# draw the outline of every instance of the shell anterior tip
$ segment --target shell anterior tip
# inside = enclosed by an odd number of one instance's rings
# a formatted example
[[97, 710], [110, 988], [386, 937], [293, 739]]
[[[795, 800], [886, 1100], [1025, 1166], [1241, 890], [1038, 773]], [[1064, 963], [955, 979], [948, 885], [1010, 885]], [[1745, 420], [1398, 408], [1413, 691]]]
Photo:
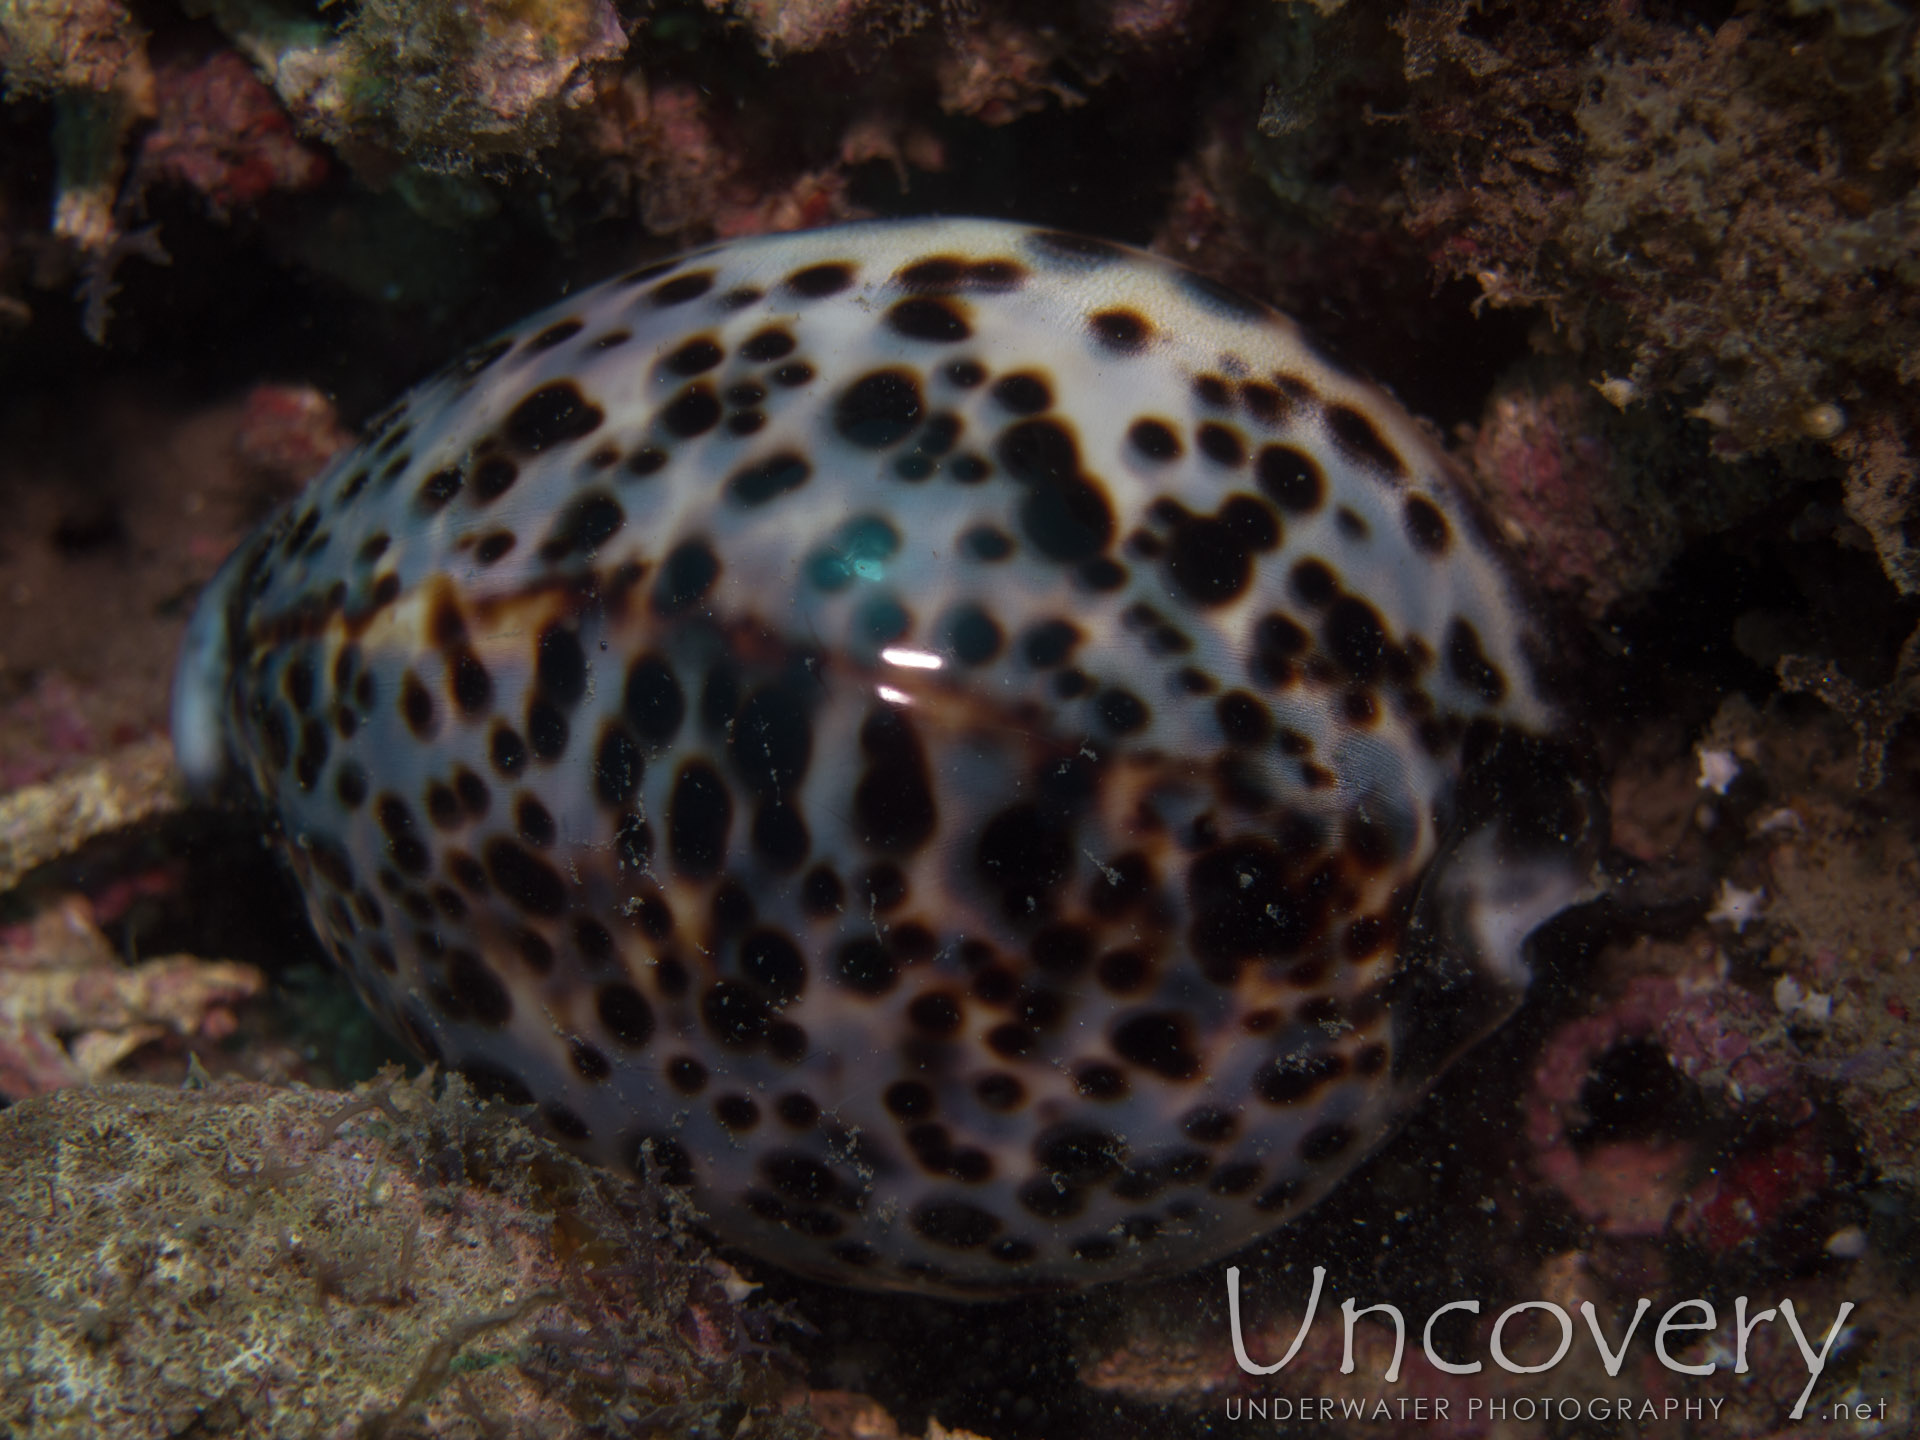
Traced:
[[170, 725], [176, 761], [191, 796], [204, 800], [220, 790], [232, 772], [233, 759], [224, 718], [225, 700], [230, 677], [226, 595], [235, 581], [241, 548], [220, 570], [199, 597], [175, 669], [170, 711]]

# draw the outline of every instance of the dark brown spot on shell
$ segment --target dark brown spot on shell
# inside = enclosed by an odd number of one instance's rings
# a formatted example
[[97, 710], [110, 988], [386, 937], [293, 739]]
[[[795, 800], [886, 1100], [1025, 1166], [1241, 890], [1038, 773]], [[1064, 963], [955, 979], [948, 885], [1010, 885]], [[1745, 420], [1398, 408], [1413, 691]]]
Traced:
[[470, 380], [495, 363], [512, 348], [512, 341], [505, 339], [498, 339], [469, 353], [452, 366], [452, 373], [460, 379]]
[[1477, 632], [1471, 624], [1457, 616], [1449, 625], [1445, 642], [1445, 657], [1448, 671], [1457, 682], [1473, 691], [1489, 704], [1496, 704], [1504, 697], [1507, 687], [1506, 679], [1486, 655]]
[[1075, 1074], [1076, 1092], [1083, 1098], [1099, 1102], [1109, 1102], [1124, 1099], [1130, 1092], [1130, 1086], [1123, 1071], [1112, 1065], [1104, 1063], [1093, 1063], [1081, 1067]]
[[1196, 445], [1210, 459], [1219, 465], [1236, 468], [1246, 463], [1245, 442], [1236, 430], [1229, 426], [1216, 422], [1208, 422], [1201, 425], [1196, 432]]
[[1026, 1100], [1026, 1088], [1015, 1076], [1002, 1072], [993, 1072], [981, 1078], [975, 1085], [975, 1095], [983, 1106], [998, 1113], [1007, 1113], [1018, 1109]]
[[1090, 1185], [1109, 1179], [1121, 1168], [1127, 1157], [1127, 1145], [1120, 1137], [1090, 1125], [1069, 1121], [1050, 1127], [1037, 1136], [1032, 1147], [1033, 1158], [1043, 1170], [1051, 1173], [1049, 1178], [1070, 1186]]
[[1317, 510], [1324, 500], [1325, 480], [1319, 465], [1309, 456], [1294, 447], [1282, 445], [1267, 445], [1260, 450], [1256, 463], [1256, 473], [1262, 490], [1289, 515], [1308, 515]]
[[782, 327], [770, 326], [755, 333], [739, 346], [738, 353], [742, 358], [755, 363], [770, 363], [784, 358], [792, 352], [796, 343], [791, 333]]
[[1052, 403], [1051, 389], [1044, 377], [1030, 370], [1004, 375], [994, 383], [990, 393], [1000, 405], [1016, 414], [1025, 415], [1037, 414], [1049, 408]]
[[960, 544], [969, 556], [980, 561], [991, 563], [1004, 560], [1010, 556], [1013, 550], [1013, 541], [1005, 532], [992, 525], [979, 525], [965, 532], [960, 538]]
[[1198, 605], [1215, 606], [1239, 598], [1251, 578], [1252, 555], [1274, 548], [1281, 539], [1280, 525], [1268, 506], [1250, 495], [1231, 496], [1216, 517], [1193, 516], [1172, 500], [1158, 502], [1153, 512], [1156, 519], [1173, 527], [1165, 555], [1166, 571], [1179, 590]]
[[507, 988], [493, 972], [472, 952], [460, 948], [452, 952], [447, 965], [447, 985], [450, 996], [461, 1015], [486, 1028], [495, 1029], [505, 1026], [512, 1019], [513, 1003]]
[[446, 467], [435, 472], [424, 481], [416, 493], [416, 501], [422, 512], [430, 514], [439, 511], [459, 493], [464, 483], [464, 477], [458, 467]]
[[401, 713], [409, 729], [415, 737], [423, 740], [431, 738], [435, 731], [436, 719], [435, 707], [430, 693], [414, 672], [408, 671], [403, 679], [400, 700]]
[[515, 547], [517, 538], [513, 533], [506, 531], [494, 531], [483, 537], [475, 548], [476, 559], [483, 565], [491, 565], [503, 558]]
[[1004, 634], [986, 610], [975, 604], [965, 604], [955, 608], [946, 618], [942, 626], [947, 643], [961, 663], [975, 667], [987, 664], [997, 658], [1004, 645]]
[[537, 389], [520, 402], [507, 417], [502, 431], [509, 444], [525, 453], [536, 454], [560, 444], [573, 441], [593, 432], [604, 421], [604, 412], [585, 398], [572, 381], [555, 381]]
[[566, 889], [558, 873], [544, 861], [536, 857], [514, 841], [494, 838], [482, 851], [488, 875], [494, 887], [513, 904], [530, 914], [552, 917], [562, 914], [566, 905]]
[[1290, 683], [1294, 677], [1294, 661], [1311, 647], [1311, 638], [1304, 629], [1287, 616], [1271, 612], [1256, 623], [1254, 652], [1248, 667], [1252, 678], [1267, 686], [1276, 687]]
[[702, 759], [684, 763], [676, 777], [669, 807], [668, 846], [675, 868], [681, 873], [698, 878], [714, 874], [725, 859], [732, 814], [732, 799], [725, 782], [712, 765]]
[[1133, 355], [1142, 352], [1153, 338], [1153, 328], [1150, 322], [1137, 311], [1124, 308], [1114, 308], [1096, 312], [1089, 317], [1089, 324], [1097, 340], [1105, 347], [1123, 354]]
[[1140, 455], [1153, 463], [1167, 463], [1179, 458], [1183, 449], [1180, 439], [1171, 426], [1157, 419], [1145, 418], [1134, 422], [1128, 432], [1129, 442]]
[[922, 1034], [933, 1036], [948, 1036], [958, 1030], [964, 1016], [959, 1005], [951, 995], [936, 992], [920, 995], [908, 1006], [907, 1015], [910, 1024]]
[[1128, 1061], [1165, 1078], [1176, 1080], [1188, 1080], [1198, 1074], [1200, 1062], [1193, 1045], [1190, 1020], [1175, 1012], [1144, 1012], [1125, 1020], [1115, 1027], [1111, 1039], [1115, 1052]]
[[1081, 473], [1077, 446], [1071, 433], [1056, 419], [1041, 417], [1021, 421], [1007, 428], [999, 438], [995, 453], [1010, 476], [1029, 490], [1020, 508], [1021, 523], [1027, 537], [1042, 554], [1057, 561], [1072, 562], [1096, 557], [1112, 540], [1114, 525], [1113, 512], [1102, 489]]
[[917, 378], [905, 369], [888, 369], [870, 373], [845, 390], [835, 403], [834, 424], [836, 431], [851, 443], [867, 449], [885, 449], [902, 441], [918, 425], [925, 408]]
[[1221, 318], [1246, 323], [1256, 323], [1266, 318], [1266, 311], [1261, 305], [1209, 276], [1182, 267], [1177, 272], [1178, 282], [1187, 296], [1203, 309]]
[[669, 1082], [679, 1094], [690, 1096], [699, 1094], [704, 1088], [708, 1079], [707, 1067], [692, 1056], [679, 1056], [670, 1062], [666, 1071]]
[[1150, 722], [1149, 708], [1136, 696], [1122, 687], [1108, 687], [1095, 701], [1096, 708], [1105, 726], [1115, 735], [1135, 734]]
[[652, 304], [659, 308], [666, 308], [686, 303], [707, 293], [713, 285], [713, 275], [709, 272], [693, 272], [666, 281], [654, 288], [649, 295]]
[[1241, 402], [1249, 414], [1261, 423], [1271, 426], [1290, 408], [1290, 404], [1277, 387], [1258, 381], [1242, 381], [1240, 388]]
[[545, 848], [551, 845], [556, 836], [556, 828], [551, 814], [539, 800], [531, 795], [522, 795], [515, 806], [515, 825], [520, 838], [536, 848]]
[[823, 262], [795, 271], [785, 279], [785, 287], [793, 293], [807, 299], [825, 298], [845, 290], [854, 282], [854, 266], [844, 262]]
[[883, 1102], [890, 1113], [904, 1120], [918, 1120], [932, 1114], [935, 1108], [934, 1092], [920, 1081], [902, 1080], [889, 1085], [883, 1095]]
[[1331, 604], [1340, 594], [1339, 581], [1330, 567], [1321, 559], [1310, 557], [1297, 562], [1290, 571], [1289, 584], [1293, 595], [1305, 604], [1317, 608]]
[[691, 377], [702, 374], [720, 364], [725, 353], [711, 336], [699, 336], [688, 340], [666, 356], [660, 363], [663, 370], [682, 377]]
[[718, 424], [722, 414], [721, 403], [710, 384], [703, 381], [687, 386], [661, 409], [659, 419], [663, 429], [679, 439], [690, 439], [710, 431]]
[[901, 854], [916, 851], [933, 832], [937, 817], [927, 760], [913, 721], [904, 709], [883, 704], [872, 707], [860, 731], [860, 742], [866, 764], [853, 796], [853, 812], [862, 844], [880, 852]]
[[1446, 554], [1451, 542], [1451, 530], [1442, 512], [1427, 497], [1415, 495], [1408, 498], [1403, 512], [1408, 536], [1415, 547], [1425, 553], [1436, 557]]
[[1388, 642], [1383, 622], [1371, 605], [1356, 596], [1342, 595], [1332, 603], [1323, 622], [1322, 633], [1327, 651], [1354, 679], [1368, 683], [1377, 678], [1383, 666]]
[[619, 502], [606, 492], [594, 491], [570, 500], [562, 511], [539, 551], [542, 561], [554, 563], [576, 556], [590, 556], [607, 540], [619, 531], [625, 523], [625, 513]]
[[911, 1212], [909, 1219], [914, 1230], [930, 1242], [943, 1247], [962, 1250], [979, 1248], [1001, 1232], [1003, 1227], [1000, 1219], [990, 1211], [968, 1202], [947, 1200], [924, 1203]]
[[1262, 1100], [1271, 1105], [1283, 1107], [1297, 1105], [1309, 1100], [1319, 1088], [1338, 1079], [1346, 1072], [1346, 1062], [1338, 1055], [1327, 1051], [1309, 1054], [1281, 1056], [1260, 1070], [1255, 1076], [1255, 1091]]
[[614, 983], [601, 986], [596, 997], [596, 1011], [603, 1027], [616, 1042], [628, 1049], [644, 1049], [654, 1032], [655, 1022], [652, 1007], [636, 988], [626, 983]]
[[574, 1037], [569, 1040], [569, 1056], [576, 1074], [591, 1083], [600, 1083], [611, 1076], [611, 1065], [604, 1053], [584, 1039]]
[[518, 467], [514, 462], [498, 455], [483, 458], [476, 468], [473, 481], [474, 494], [481, 502], [491, 502], [507, 492], [518, 479]]
[[932, 343], [955, 343], [972, 337], [972, 329], [965, 312], [957, 301], [931, 296], [916, 296], [896, 302], [888, 311], [885, 318], [889, 328], [906, 338]]
[[819, 1105], [809, 1096], [800, 1092], [790, 1092], [779, 1097], [775, 1106], [776, 1113], [783, 1124], [793, 1129], [800, 1130], [810, 1129], [817, 1123], [820, 1113]]
[[835, 974], [840, 983], [861, 994], [880, 995], [891, 989], [897, 978], [896, 964], [877, 940], [861, 938], [845, 942], [836, 954]]
[[812, 468], [806, 459], [794, 452], [783, 451], [749, 465], [735, 472], [727, 483], [727, 494], [730, 501], [743, 507], [756, 507], [806, 484], [812, 473]]
[[1215, 703], [1215, 711], [1223, 734], [1230, 744], [1252, 747], [1264, 745], [1272, 737], [1274, 726], [1271, 714], [1264, 704], [1245, 691], [1235, 690], [1220, 697]]
[[1027, 237], [1028, 248], [1040, 262], [1054, 268], [1085, 270], [1099, 269], [1122, 260], [1126, 254], [1121, 248], [1109, 242], [1067, 232], [1048, 230], [1036, 230]]
[[744, 1050], [754, 1048], [765, 1037], [771, 1018], [771, 1008], [762, 997], [738, 982], [723, 980], [710, 986], [702, 1000], [701, 1015], [708, 1031], [717, 1043], [728, 1049]]
[[730, 1094], [720, 1097], [714, 1104], [714, 1115], [726, 1129], [737, 1134], [748, 1132], [757, 1125], [760, 1113], [758, 1105], [751, 1097], [740, 1094]]
[[1336, 1158], [1351, 1148], [1357, 1137], [1353, 1129], [1343, 1124], [1331, 1123], [1318, 1126], [1308, 1132], [1300, 1143], [1299, 1150], [1302, 1159], [1312, 1164], [1320, 1164]]
[[1358, 409], [1347, 405], [1332, 405], [1326, 412], [1328, 424], [1336, 443], [1350, 458], [1378, 469], [1395, 478], [1403, 478], [1407, 473], [1404, 461], [1381, 434], [1371, 418]]
[[1230, 1141], [1238, 1132], [1239, 1122], [1233, 1114], [1216, 1108], [1202, 1107], [1186, 1115], [1181, 1122], [1183, 1132], [1191, 1139], [1204, 1144], [1221, 1144]]
[[1010, 258], [992, 258], [975, 262], [954, 255], [935, 255], [909, 264], [896, 273], [894, 280], [901, 288], [918, 292], [945, 293], [967, 290], [998, 292], [1014, 289], [1025, 280], [1027, 273], [1024, 267]]
[[525, 352], [529, 354], [540, 353], [551, 349], [580, 333], [584, 326], [578, 319], [569, 319], [557, 323], [540, 332], [526, 343]]
[[652, 596], [653, 609], [662, 617], [669, 618], [681, 614], [703, 598], [719, 575], [720, 563], [710, 544], [698, 537], [680, 542], [662, 565]]

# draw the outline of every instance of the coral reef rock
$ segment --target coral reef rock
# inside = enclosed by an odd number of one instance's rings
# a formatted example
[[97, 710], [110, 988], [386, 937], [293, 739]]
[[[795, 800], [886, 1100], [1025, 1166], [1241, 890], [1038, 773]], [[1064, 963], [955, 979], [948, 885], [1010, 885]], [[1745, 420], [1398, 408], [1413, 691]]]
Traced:
[[814, 1433], [792, 1371], [700, 1250], [657, 1216], [646, 1193], [623, 1192], [498, 1112], [473, 1108], [460, 1083], [378, 1081], [353, 1096], [235, 1084], [179, 1092], [126, 1084], [29, 1099], [0, 1115], [0, 1432], [21, 1436], [535, 1436], [735, 1433], [788, 1438]]

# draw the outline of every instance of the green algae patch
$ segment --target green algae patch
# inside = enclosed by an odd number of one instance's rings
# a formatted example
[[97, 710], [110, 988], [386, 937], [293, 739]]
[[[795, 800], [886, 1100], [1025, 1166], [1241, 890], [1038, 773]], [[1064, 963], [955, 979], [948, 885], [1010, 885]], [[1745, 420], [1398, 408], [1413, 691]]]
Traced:
[[0, 1432], [12, 1436], [215, 1436], [340, 1437], [728, 1433], [750, 1418], [756, 1434], [799, 1437], [813, 1428], [786, 1407], [804, 1394], [792, 1361], [760, 1340], [765, 1318], [737, 1307], [743, 1287], [680, 1227], [668, 1198], [593, 1170], [529, 1131], [510, 1111], [477, 1106], [459, 1079], [375, 1082], [350, 1095], [239, 1084], [179, 1091], [127, 1084], [35, 1097], [0, 1114]]

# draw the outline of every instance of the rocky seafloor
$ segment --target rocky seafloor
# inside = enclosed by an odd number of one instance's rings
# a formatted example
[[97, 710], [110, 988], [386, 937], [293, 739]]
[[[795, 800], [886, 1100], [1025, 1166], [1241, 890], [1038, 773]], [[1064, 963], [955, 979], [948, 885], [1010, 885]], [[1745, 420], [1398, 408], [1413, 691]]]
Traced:
[[[1909, 1434], [1920, 1402], [1920, 726], [1920, 212], [1920, 18], [1891, 0], [1590, 4], [1364, 0], [817, 0], [0, 1], [0, 1096], [0, 1435], [1159, 1435], [1300, 1427], [1269, 1404], [1281, 1394], [1360, 1402], [1304, 1427], [1320, 1434]], [[412, 379], [566, 288], [687, 244], [870, 214], [998, 214], [1150, 245], [1298, 315], [1333, 355], [1382, 381], [1438, 429], [1547, 614], [1610, 786], [1612, 893], [1543, 932], [1526, 1007], [1447, 1076], [1401, 1134], [1309, 1215], [1239, 1256], [1251, 1358], [1277, 1359], [1323, 1266], [1322, 1317], [1284, 1374], [1254, 1378], [1234, 1358], [1222, 1266], [1179, 1280], [986, 1307], [833, 1290], [708, 1247], [684, 1203], [586, 1170], [502, 1112], [419, 1074], [330, 973], [287, 879], [242, 818], [183, 806], [162, 739], [171, 661], [194, 596], [238, 538]], [[1614, 1336], [1643, 1297], [1651, 1318], [1615, 1374], [1582, 1333], [1552, 1373], [1441, 1373], [1419, 1347], [1419, 1321], [1460, 1297], [1481, 1299], [1480, 1327], [1443, 1330], [1484, 1360], [1491, 1317], [1523, 1300], [1594, 1306]], [[1794, 1303], [1815, 1349], [1853, 1303], [1798, 1418], [1809, 1366], [1779, 1322], [1754, 1332], [1741, 1374], [1732, 1298]], [[1399, 1382], [1383, 1383], [1390, 1331], [1363, 1320], [1357, 1366], [1343, 1374], [1337, 1304], [1395, 1302], [1415, 1324]], [[1669, 1366], [1646, 1333], [1673, 1305], [1708, 1295], [1713, 1328], [1668, 1335]], [[1511, 1351], [1543, 1356], [1556, 1339], [1534, 1310], [1509, 1329]], [[1541, 1415], [1540, 1400], [1618, 1400], [1626, 1409]]]

